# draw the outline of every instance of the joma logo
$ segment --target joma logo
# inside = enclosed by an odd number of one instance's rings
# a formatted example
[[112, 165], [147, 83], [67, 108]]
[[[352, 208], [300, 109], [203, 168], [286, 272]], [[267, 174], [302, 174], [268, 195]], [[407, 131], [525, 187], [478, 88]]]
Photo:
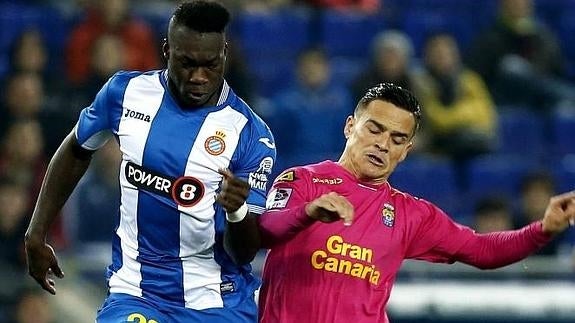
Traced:
[[126, 108], [126, 113], [125, 111], [124, 117], [134, 118], [140, 120], [147, 122], [150, 122], [150, 115], [145, 114], [141, 112], [139, 112], [132, 110]]

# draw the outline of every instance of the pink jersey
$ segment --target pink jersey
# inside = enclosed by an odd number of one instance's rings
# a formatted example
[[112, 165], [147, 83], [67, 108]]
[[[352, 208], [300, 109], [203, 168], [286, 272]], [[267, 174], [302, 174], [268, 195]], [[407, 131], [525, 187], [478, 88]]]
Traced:
[[[520, 260], [546, 243], [550, 239], [541, 232], [541, 223], [535, 223], [523, 229], [500, 235], [479, 235], [469, 228], [453, 222], [442, 210], [430, 203], [394, 189], [388, 183], [377, 186], [362, 183], [338, 164], [330, 160], [317, 164], [288, 170], [279, 176], [268, 196], [267, 210], [260, 219], [263, 242], [271, 249], [266, 259], [260, 296], [260, 321], [269, 323], [366, 322], [388, 322], [385, 309], [397, 273], [404, 259], [420, 259], [435, 262], [449, 263], [461, 261], [485, 268], [492, 268]], [[305, 214], [304, 205], [328, 192], [335, 192], [347, 198], [354, 206], [355, 217], [352, 226], [344, 226], [341, 221], [328, 224], [313, 221]], [[498, 248], [502, 244], [513, 250], [502, 256], [486, 247]]]

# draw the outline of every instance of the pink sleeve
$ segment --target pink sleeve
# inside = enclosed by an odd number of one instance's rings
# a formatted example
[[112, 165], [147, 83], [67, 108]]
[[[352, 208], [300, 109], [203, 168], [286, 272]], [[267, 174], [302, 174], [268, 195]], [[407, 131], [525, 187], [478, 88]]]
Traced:
[[[309, 194], [303, 172], [297, 169], [285, 172], [278, 176], [278, 179], [283, 178], [285, 180], [276, 180], [268, 195], [266, 203], [266, 211], [258, 218], [263, 248], [270, 248], [275, 245], [282, 243], [290, 239], [299, 232], [315, 222], [305, 212], [305, 206], [309, 201], [307, 197]], [[291, 177], [284, 175], [292, 172]], [[291, 178], [287, 181], [285, 178]]]
[[410, 230], [410, 235], [408, 247], [406, 253], [406, 258], [422, 260], [439, 263], [452, 263], [456, 261], [455, 255], [474, 234], [473, 230], [468, 227], [459, 224], [455, 222], [439, 208], [428, 202], [421, 199], [406, 206], [410, 216], [409, 226]]
[[543, 234], [541, 222], [535, 222], [519, 230], [495, 232], [486, 234], [475, 233], [471, 228], [457, 224], [442, 211], [430, 203], [426, 202], [418, 207], [419, 212], [424, 214], [421, 221], [417, 226], [417, 230], [408, 249], [406, 257], [434, 262], [451, 263], [458, 261], [483, 269], [492, 269], [508, 265], [525, 258], [542, 247], [551, 240], [551, 236]]
[[468, 240], [456, 256], [458, 261], [483, 269], [492, 269], [502, 267], [516, 262], [525, 258], [545, 245], [552, 239], [552, 236], [545, 234], [542, 230], [542, 223], [539, 220], [518, 230], [510, 231], [495, 232], [486, 234], [475, 234], [472, 239]]
[[269, 210], [267, 211], [259, 217], [259, 221], [262, 244], [263, 248], [270, 248], [276, 245], [287, 241], [297, 234], [298, 232], [312, 224], [315, 221], [309, 217], [305, 212], [305, 205], [296, 206], [296, 207], [280, 210]]

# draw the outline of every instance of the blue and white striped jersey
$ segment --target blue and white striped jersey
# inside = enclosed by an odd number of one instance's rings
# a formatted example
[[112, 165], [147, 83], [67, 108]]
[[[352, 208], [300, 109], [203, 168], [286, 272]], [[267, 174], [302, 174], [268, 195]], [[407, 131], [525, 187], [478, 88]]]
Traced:
[[121, 189], [121, 201], [118, 224], [113, 244], [113, 258], [107, 272], [110, 293], [123, 293], [197, 309], [234, 306], [247, 297], [253, 297], [253, 292], [259, 285], [259, 279], [252, 276], [250, 265], [237, 267], [223, 250], [223, 233], [225, 222], [225, 213], [222, 207], [214, 202], [222, 178], [217, 169], [228, 167], [235, 175], [248, 181], [252, 189], [247, 202], [250, 211], [259, 214], [264, 212], [266, 183], [276, 156], [275, 146], [270, 129], [225, 83], [216, 106], [185, 110], [179, 107], [168, 90], [166, 70], [146, 72], [120, 72], [111, 77], [97, 95], [93, 103], [82, 111], [75, 132], [79, 143], [86, 149], [97, 149], [113, 136], [118, 140], [122, 154], [122, 162], [119, 177]]

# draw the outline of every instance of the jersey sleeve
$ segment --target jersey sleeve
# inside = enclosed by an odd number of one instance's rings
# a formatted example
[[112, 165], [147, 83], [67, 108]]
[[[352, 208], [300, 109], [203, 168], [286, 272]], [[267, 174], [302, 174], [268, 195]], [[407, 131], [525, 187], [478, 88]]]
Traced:
[[260, 124], [254, 124], [249, 131], [247, 140], [243, 143], [245, 148], [237, 164], [232, 167], [232, 172], [238, 177], [248, 181], [250, 188], [250, 193], [246, 201], [250, 212], [258, 215], [262, 214], [265, 210], [266, 193], [269, 177], [272, 172], [274, 163], [276, 159], [276, 150], [273, 136], [269, 128], [263, 122]]
[[475, 234], [471, 228], [461, 225], [455, 222], [439, 208], [428, 202], [419, 200], [417, 203], [421, 203], [418, 208], [421, 217], [414, 232], [407, 250], [406, 258], [422, 260], [440, 263], [452, 263], [456, 261], [456, 256], [459, 251]]
[[299, 232], [310, 225], [315, 222], [305, 213], [305, 206], [312, 198], [308, 186], [301, 168], [293, 168], [285, 171], [277, 177], [268, 195], [266, 203], [266, 211], [259, 219], [259, 224], [261, 235], [262, 246], [268, 249], [289, 240]]
[[106, 143], [112, 136], [115, 130], [115, 120], [120, 118], [122, 109], [122, 99], [127, 79], [117, 76], [120, 74], [114, 74], [103, 86], [97, 94], [93, 102], [81, 111], [79, 118], [74, 130], [79, 144], [85, 149], [94, 150], [98, 149]]
[[304, 205], [310, 201], [308, 190], [305, 179], [305, 174], [302, 168], [292, 168], [284, 171], [276, 178], [268, 194], [266, 202], [266, 210], [271, 211], [278, 211], [284, 209], [290, 209], [299, 207]]

